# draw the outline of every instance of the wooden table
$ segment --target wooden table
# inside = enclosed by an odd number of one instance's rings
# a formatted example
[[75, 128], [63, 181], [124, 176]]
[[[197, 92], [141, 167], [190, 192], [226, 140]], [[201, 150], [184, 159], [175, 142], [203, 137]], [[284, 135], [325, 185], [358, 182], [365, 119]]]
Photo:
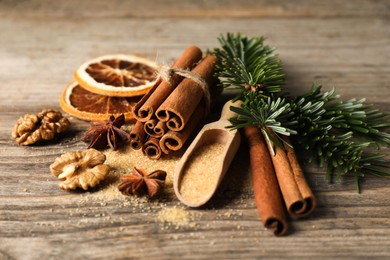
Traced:
[[17, 145], [10, 135], [14, 123], [23, 114], [37, 112], [44, 108], [59, 108], [58, 102], [61, 91], [72, 79], [72, 72], [84, 61], [108, 53], [135, 53], [149, 58], [168, 62], [178, 56], [187, 45], [196, 44], [205, 50], [219, 45], [216, 38], [220, 33], [241, 32], [250, 36], [264, 35], [268, 38], [267, 43], [276, 47], [283, 62], [288, 79], [286, 88], [295, 93], [301, 93], [309, 88], [313, 81], [323, 83], [326, 90], [336, 86], [337, 92], [346, 98], [365, 98], [389, 113], [390, 81], [390, 2], [385, 0], [329, 1], [278, 1], [256, 0], [228, 1], [178, 1], [172, 0], [150, 1], [82, 1], [76, 0], [62, 1], [38, 0], [24, 1], [0, 0], [0, 255], [0, 259], [156, 258], [161, 259], [203, 258], [244, 259], [269, 257], [274, 258], [384, 258], [390, 256], [390, 180], [366, 176], [361, 195], [356, 192], [353, 178], [346, 177], [334, 184], [326, 183], [322, 169], [305, 165], [308, 180], [318, 198], [319, 207], [309, 219], [290, 221], [290, 232], [286, 237], [276, 238], [262, 227], [253, 200], [253, 195], [243, 180], [247, 179], [247, 153], [244, 146], [229, 178], [237, 181], [224, 187], [210, 205], [202, 209], [188, 211], [192, 213], [191, 223], [182, 227], [158, 221], [157, 213], [165, 207], [181, 207], [175, 198], [160, 203], [127, 206], [117, 199], [106, 201], [86, 200], [90, 193], [66, 192], [57, 188], [58, 181], [50, 174], [48, 167], [59, 154], [86, 148], [78, 139], [88, 127], [88, 123], [72, 118], [72, 132], [58, 143], [41, 146], [24, 147]]

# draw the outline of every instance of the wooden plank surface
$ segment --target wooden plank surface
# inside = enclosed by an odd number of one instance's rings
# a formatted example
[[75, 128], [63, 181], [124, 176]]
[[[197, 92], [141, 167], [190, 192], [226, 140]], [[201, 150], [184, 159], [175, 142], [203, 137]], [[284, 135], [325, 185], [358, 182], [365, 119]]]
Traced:
[[365, 98], [390, 113], [390, 1], [307, 1], [185, 1], [74, 1], [20, 1], [2, 0], [0, 4], [0, 228], [0, 259], [9, 259], [154, 258], [161, 259], [184, 258], [244, 258], [365, 258], [370, 257], [382, 259], [390, 256], [390, 181], [368, 176], [363, 184], [363, 194], [356, 194], [353, 178], [343, 178], [340, 183], [330, 184], [325, 181], [323, 171], [312, 165], [304, 166], [308, 180], [319, 200], [319, 208], [309, 219], [292, 221], [289, 236], [276, 238], [262, 227], [253, 200], [248, 173], [247, 148], [243, 145], [220, 191], [209, 206], [196, 210], [188, 210], [190, 223], [181, 226], [159, 221], [159, 212], [166, 208], [183, 208], [175, 197], [146, 203], [99, 196], [99, 190], [92, 193], [65, 192], [57, 188], [58, 181], [49, 173], [48, 166], [63, 152], [85, 149], [85, 145], [77, 140], [88, 127], [88, 123], [72, 118], [72, 131], [56, 143], [45, 146], [20, 147], [10, 137], [12, 127], [21, 114], [37, 112], [46, 107], [59, 108], [58, 101], [61, 91], [72, 79], [72, 72], [85, 60], [108, 53], [136, 53], [167, 64], [180, 54], [188, 44], [197, 44], [204, 50], [217, 46], [216, 36], [227, 31], [266, 36], [268, 43], [277, 47], [288, 77], [287, 86], [291, 92], [300, 93], [308, 89], [313, 81], [323, 83], [326, 89], [336, 86], [338, 92], [345, 97]]

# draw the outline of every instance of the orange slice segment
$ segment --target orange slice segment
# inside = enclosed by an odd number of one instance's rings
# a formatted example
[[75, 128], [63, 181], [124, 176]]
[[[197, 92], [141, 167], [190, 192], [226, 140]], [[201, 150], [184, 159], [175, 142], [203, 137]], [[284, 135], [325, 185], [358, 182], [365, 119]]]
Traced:
[[123, 113], [128, 121], [129, 120], [133, 119], [132, 108], [141, 98], [141, 96], [133, 97], [116, 97], [106, 96], [94, 93], [91, 92], [83, 88], [75, 81], [66, 87], [61, 96], [60, 103], [61, 108], [66, 112], [78, 118], [91, 121], [102, 120], [108, 120], [111, 115], [118, 116]]
[[109, 96], [120, 96], [122, 97], [142, 95], [146, 93], [153, 85], [157, 78], [157, 71], [159, 66], [154, 62], [134, 55], [117, 54], [113, 55], [107, 55], [96, 58], [84, 63], [75, 71], [74, 75], [79, 84], [84, 88], [94, 93]]

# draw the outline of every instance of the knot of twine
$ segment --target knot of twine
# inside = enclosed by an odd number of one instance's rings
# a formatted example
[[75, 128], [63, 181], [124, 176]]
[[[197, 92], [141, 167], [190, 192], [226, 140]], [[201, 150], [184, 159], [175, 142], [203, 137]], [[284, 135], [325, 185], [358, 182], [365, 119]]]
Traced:
[[186, 69], [176, 68], [170, 67], [166, 65], [162, 65], [158, 73], [159, 77], [164, 81], [171, 85], [174, 85], [172, 77], [175, 74], [190, 79], [196, 83], [200, 86], [203, 92], [206, 103], [207, 111], [209, 111], [211, 102], [211, 97], [210, 92], [208, 86], [206, 82], [201, 76], [196, 73]]

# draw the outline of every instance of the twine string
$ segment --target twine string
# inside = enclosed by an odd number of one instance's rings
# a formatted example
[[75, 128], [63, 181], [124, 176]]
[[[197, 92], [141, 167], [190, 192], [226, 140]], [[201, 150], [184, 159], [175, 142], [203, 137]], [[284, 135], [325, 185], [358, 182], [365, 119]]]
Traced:
[[173, 80], [172, 78], [174, 74], [190, 79], [200, 86], [203, 92], [205, 99], [206, 103], [207, 111], [209, 111], [211, 102], [211, 97], [209, 89], [207, 83], [200, 75], [196, 73], [186, 69], [176, 68], [170, 67], [166, 65], [162, 65], [158, 73], [159, 77], [164, 81], [171, 85], [173, 85]]

